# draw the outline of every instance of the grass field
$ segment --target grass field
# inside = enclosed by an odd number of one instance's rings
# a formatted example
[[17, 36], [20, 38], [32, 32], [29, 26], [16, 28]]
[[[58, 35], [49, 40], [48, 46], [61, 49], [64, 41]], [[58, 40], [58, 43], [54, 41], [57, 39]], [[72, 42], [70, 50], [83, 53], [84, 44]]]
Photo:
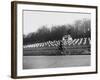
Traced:
[[27, 56], [41, 56], [39, 55], [44, 56], [48, 56], [61, 55], [90, 55], [90, 50], [89, 52], [90, 46], [89, 45], [85, 45], [79, 46], [80, 45], [76, 46], [77, 45], [73, 46], [68, 46], [63, 50], [63, 54], [61, 54], [61, 52], [58, 47], [50, 47], [36, 48], [24, 48], [23, 51], [24, 54], [22, 55]]
[[86, 66], [90, 66], [91, 64], [91, 55], [64, 55], [60, 56], [23, 56], [23, 69], [34, 69], [45, 68], [49, 68], [64, 67], [75, 67], [79, 66], [77, 67]]

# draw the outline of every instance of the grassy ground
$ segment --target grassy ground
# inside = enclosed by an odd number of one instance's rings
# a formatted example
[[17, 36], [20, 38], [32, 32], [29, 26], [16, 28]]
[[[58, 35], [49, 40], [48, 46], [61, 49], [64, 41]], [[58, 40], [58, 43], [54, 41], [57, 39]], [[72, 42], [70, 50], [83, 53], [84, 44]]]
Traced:
[[[27, 56], [41, 56], [39, 55], [44, 56], [51, 56], [58, 55], [62, 55], [61, 50], [60, 51], [58, 47], [44, 47], [42, 48], [24, 48], [23, 51], [24, 54], [22, 55]], [[68, 47], [67, 45], [67, 47], [63, 49], [63, 55], [70, 55], [68, 54], [72, 55], [70, 54], [75, 55], [79, 55], [80, 54], [81, 55], [86, 54], [84, 55], [89, 54], [90, 54], [90, 50], [89, 52], [90, 46], [76, 46]]]
[[91, 56], [92, 55], [65, 55], [63, 56], [23, 56], [23, 68], [26, 69], [32, 69], [45, 68], [49, 68], [64, 67], [76, 67], [79, 66], [77, 67], [84, 66], [90, 66], [91, 58], [90, 60]]

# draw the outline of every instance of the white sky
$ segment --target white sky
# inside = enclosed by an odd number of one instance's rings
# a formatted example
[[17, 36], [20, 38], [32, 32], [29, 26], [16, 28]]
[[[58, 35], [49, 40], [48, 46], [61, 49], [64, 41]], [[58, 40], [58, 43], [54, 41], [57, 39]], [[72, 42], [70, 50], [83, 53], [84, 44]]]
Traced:
[[83, 20], [81, 19], [86, 18], [90, 19], [91, 17], [91, 15], [89, 14], [82, 13], [84, 14], [80, 13], [82, 14], [78, 13], [71, 13], [65, 12], [67, 13], [53, 12], [46, 12], [40, 11], [42, 12], [38, 11], [24, 11], [23, 14], [23, 27], [24, 31], [23, 29], [25, 35], [29, 34], [27, 33], [36, 32], [41, 26], [45, 25], [50, 28], [53, 26], [51, 25], [60, 25], [67, 24], [65, 25], [69, 24], [73, 24], [76, 20]]

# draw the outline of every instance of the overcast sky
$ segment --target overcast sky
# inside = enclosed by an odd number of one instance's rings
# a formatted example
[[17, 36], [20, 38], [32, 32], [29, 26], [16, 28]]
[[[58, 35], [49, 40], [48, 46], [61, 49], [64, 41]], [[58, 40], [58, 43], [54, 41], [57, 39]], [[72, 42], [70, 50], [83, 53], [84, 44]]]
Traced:
[[78, 13], [73, 13], [69, 12], [71, 13], [66, 12], [66, 13], [55, 12], [51, 12], [37, 11], [24, 11], [23, 14], [23, 27], [24, 31], [23, 29], [25, 35], [29, 34], [27, 33], [36, 32], [41, 26], [45, 25], [50, 28], [53, 26], [51, 25], [60, 25], [67, 24], [65, 25], [70, 24], [75, 24], [73, 23], [77, 20], [81, 20], [85, 18], [90, 19], [91, 17], [91, 15], [90, 14], [80, 13], [82, 14]]

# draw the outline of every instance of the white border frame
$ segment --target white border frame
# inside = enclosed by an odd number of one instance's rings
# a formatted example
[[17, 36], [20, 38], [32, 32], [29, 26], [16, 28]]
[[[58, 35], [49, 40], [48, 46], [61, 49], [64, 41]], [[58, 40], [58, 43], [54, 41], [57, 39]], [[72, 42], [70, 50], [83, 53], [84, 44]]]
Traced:
[[[35, 5], [31, 4], [33, 5], [29, 4], [30, 5], [26, 4], [17, 4], [17, 76], [28, 76], [47, 75], [56, 74], [71, 73], [75, 73], [90, 72], [95, 72], [96, 70], [96, 9], [92, 8], [72, 7], [68, 7], [70, 6], [66, 7], [57, 6], [53, 7], [55, 6], [39, 5]], [[91, 66], [83, 67], [76, 67], [72, 68], [74, 67], [68, 68], [70, 67], [64, 68], [59, 68], [43, 69], [35, 69], [23, 70], [23, 58], [22, 60], [23, 56], [23, 42], [22, 38], [23, 40], [22, 33], [23, 35], [22, 30], [22, 11], [23, 9], [32, 10], [42, 10], [49, 11], [47, 10], [52, 11], [57, 11], [72, 12], [80, 12], [87, 13], [91, 13], [91, 28], [92, 26], [91, 31], [91, 53], [92, 51], [91, 56]]]

